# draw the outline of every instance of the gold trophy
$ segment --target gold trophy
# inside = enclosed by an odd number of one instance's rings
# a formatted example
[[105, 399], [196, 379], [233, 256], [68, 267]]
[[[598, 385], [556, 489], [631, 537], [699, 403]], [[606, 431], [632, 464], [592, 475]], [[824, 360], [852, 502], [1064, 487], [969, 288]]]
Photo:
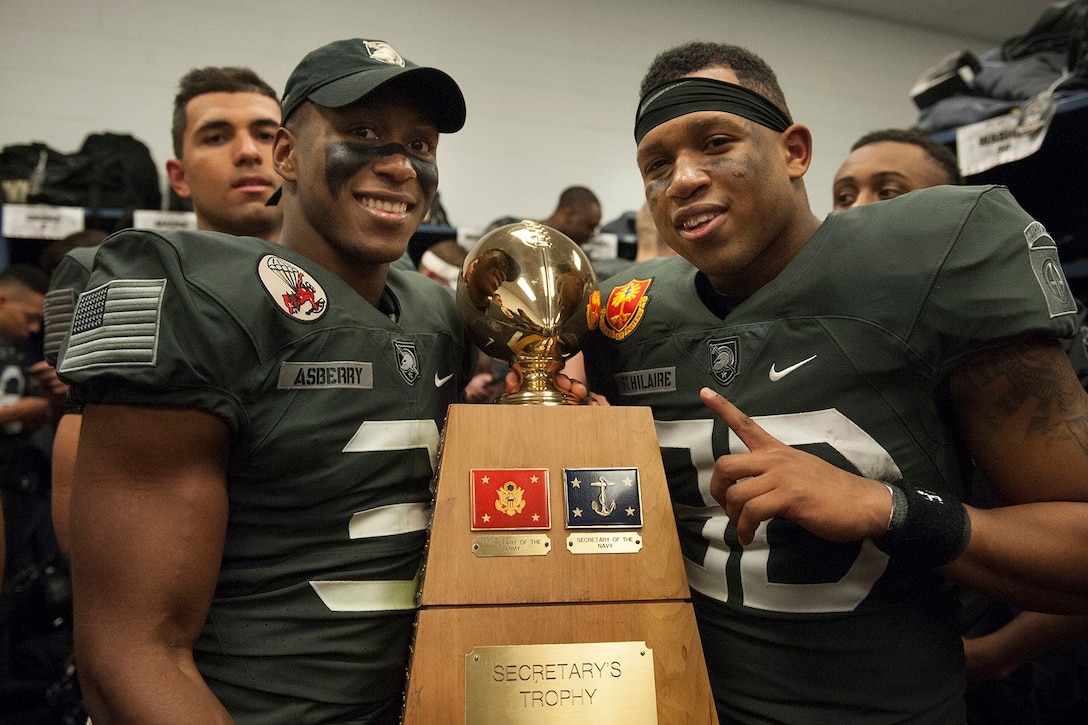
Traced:
[[599, 311], [598, 281], [588, 259], [579, 246], [557, 230], [532, 221], [523, 221], [500, 227], [484, 235], [470, 251], [465, 260], [457, 290], [457, 306], [471, 338], [485, 353], [508, 363], [521, 374], [522, 383], [519, 391], [501, 395], [497, 402], [511, 404], [558, 405], [579, 403], [576, 398], [557, 389], [554, 379], [567, 358], [578, 352]]
[[545, 225], [524, 221], [499, 228], [481, 238], [465, 259], [457, 291], [457, 305], [472, 338], [486, 353], [509, 362], [522, 373], [521, 391], [500, 397], [503, 406], [452, 404], [445, 422], [402, 724], [411, 725], [718, 725], [651, 410], [644, 406], [580, 406], [554, 386], [555, 375], [599, 321], [601, 307], [597, 279], [584, 253], [572, 240]]

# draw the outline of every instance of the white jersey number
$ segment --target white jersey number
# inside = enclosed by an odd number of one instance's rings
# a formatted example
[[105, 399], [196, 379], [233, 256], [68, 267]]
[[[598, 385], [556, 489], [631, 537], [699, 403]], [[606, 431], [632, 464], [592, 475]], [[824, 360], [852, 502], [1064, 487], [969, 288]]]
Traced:
[[[414, 609], [419, 580], [417, 575], [416, 579], [377, 581], [309, 581], [310, 585], [331, 611], [385, 611]], [[415, 448], [427, 449], [432, 475], [436, 464], [439, 441], [439, 432], [435, 421], [423, 420], [367, 421], [360, 426], [342, 451], [348, 453], [407, 450]], [[348, 536], [352, 539], [370, 538], [426, 530], [429, 518], [428, 506], [422, 502], [386, 506], [355, 513], [348, 524]]]
[[[852, 611], [863, 601], [885, 569], [889, 558], [868, 540], [862, 542], [860, 552], [847, 573], [836, 582], [795, 584], [770, 581], [768, 573], [771, 562], [785, 553], [774, 550], [767, 538], [767, 521], [760, 525], [751, 544], [734, 550], [726, 541], [727, 516], [710, 494], [710, 481], [715, 461], [711, 447], [714, 419], [680, 421], [655, 421], [660, 447], [688, 449], [697, 475], [704, 508], [676, 506], [676, 517], [706, 519], [701, 532], [708, 545], [703, 561], [686, 560], [689, 583], [693, 589], [720, 601], [743, 600], [744, 606], [776, 612], [805, 613]], [[901, 473], [889, 454], [867, 433], [836, 409], [801, 413], [752, 418], [771, 435], [789, 445], [827, 444], [852, 463], [864, 477], [888, 481], [901, 479]], [[738, 557], [742, 592], [731, 592], [726, 576], [726, 563], [732, 555]], [[728, 450], [737, 453], [749, 450], [731, 430]]]

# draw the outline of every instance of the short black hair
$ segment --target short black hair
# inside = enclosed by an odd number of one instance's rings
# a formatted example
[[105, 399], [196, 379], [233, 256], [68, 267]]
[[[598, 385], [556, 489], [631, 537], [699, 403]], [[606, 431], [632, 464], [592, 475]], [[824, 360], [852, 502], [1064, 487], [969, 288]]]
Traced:
[[49, 281], [49, 275], [41, 268], [33, 265], [22, 263], [17, 263], [9, 266], [0, 273], [0, 286], [10, 287], [15, 286], [21, 286], [42, 295], [48, 293]]
[[583, 186], [572, 186], [562, 191], [559, 198], [557, 208], [564, 208], [583, 209], [592, 205], [600, 206], [599, 200], [595, 193], [587, 187]]
[[862, 147], [881, 142], [894, 142], [915, 145], [921, 148], [943, 171], [947, 179], [947, 184], [959, 185], [963, 183], [963, 178], [959, 169], [957, 158], [948, 147], [937, 142], [920, 130], [914, 129], [884, 129], [870, 132], [859, 138], [850, 149], [851, 153]]
[[792, 119], [784, 95], [774, 72], [764, 60], [750, 51], [735, 45], [697, 41], [684, 44], [662, 52], [653, 60], [642, 81], [640, 88], [640, 98], [655, 87], [709, 67], [721, 67], [730, 69], [735, 73], [740, 85], [765, 97]]
[[249, 68], [239, 67], [207, 67], [191, 70], [181, 78], [174, 102], [172, 130], [174, 153], [177, 158], [181, 158], [184, 136], [186, 131], [187, 117], [186, 111], [188, 102], [200, 95], [222, 92], [231, 93], [257, 93], [269, 97], [279, 105], [279, 97], [274, 89]]

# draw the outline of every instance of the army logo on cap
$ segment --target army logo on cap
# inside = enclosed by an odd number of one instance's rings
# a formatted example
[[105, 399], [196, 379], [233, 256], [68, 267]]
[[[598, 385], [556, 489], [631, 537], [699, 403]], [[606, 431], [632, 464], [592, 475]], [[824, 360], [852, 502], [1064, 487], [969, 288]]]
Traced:
[[632, 333], [642, 319], [649, 298], [646, 294], [652, 280], [648, 279], [633, 279], [627, 283], [613, 289], [608, 298], [600, 322], [600, 330], [607, 336], [615, 340], [621, 340]]
[[393, 47], [386, 43], [381, 41], [364, 41], [364, 45], [370, 57], [374, 60], [404, 67], [405, 63], [404, 59]]
[[319, 319], [324, 313], [327, 301], [325, 293], [321, 286], [299, 267], [288, 261], [277, 256], [269, 254], [263, 257], [258, 264], [258, 274], [263, 285], [278, 307], [292, 318], [302, 321], [313, 321]]

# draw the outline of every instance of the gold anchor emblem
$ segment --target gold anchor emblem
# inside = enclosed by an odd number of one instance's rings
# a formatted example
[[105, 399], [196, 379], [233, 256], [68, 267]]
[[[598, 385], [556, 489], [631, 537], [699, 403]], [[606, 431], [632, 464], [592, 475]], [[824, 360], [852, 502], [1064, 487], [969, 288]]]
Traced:
[[591, 486], [600, 488], [599, 505], [597, 501], [593, 501], [591, 505], [594, 512], [603, 517], [608, 516], [616, 510], [616, 500], [613, 499], [610, 506], [606, 503], [605, 494], [607, 487], [615, 485], [613, 482], [606, 481], [602, 474], [597, 482], [590, 483]]

